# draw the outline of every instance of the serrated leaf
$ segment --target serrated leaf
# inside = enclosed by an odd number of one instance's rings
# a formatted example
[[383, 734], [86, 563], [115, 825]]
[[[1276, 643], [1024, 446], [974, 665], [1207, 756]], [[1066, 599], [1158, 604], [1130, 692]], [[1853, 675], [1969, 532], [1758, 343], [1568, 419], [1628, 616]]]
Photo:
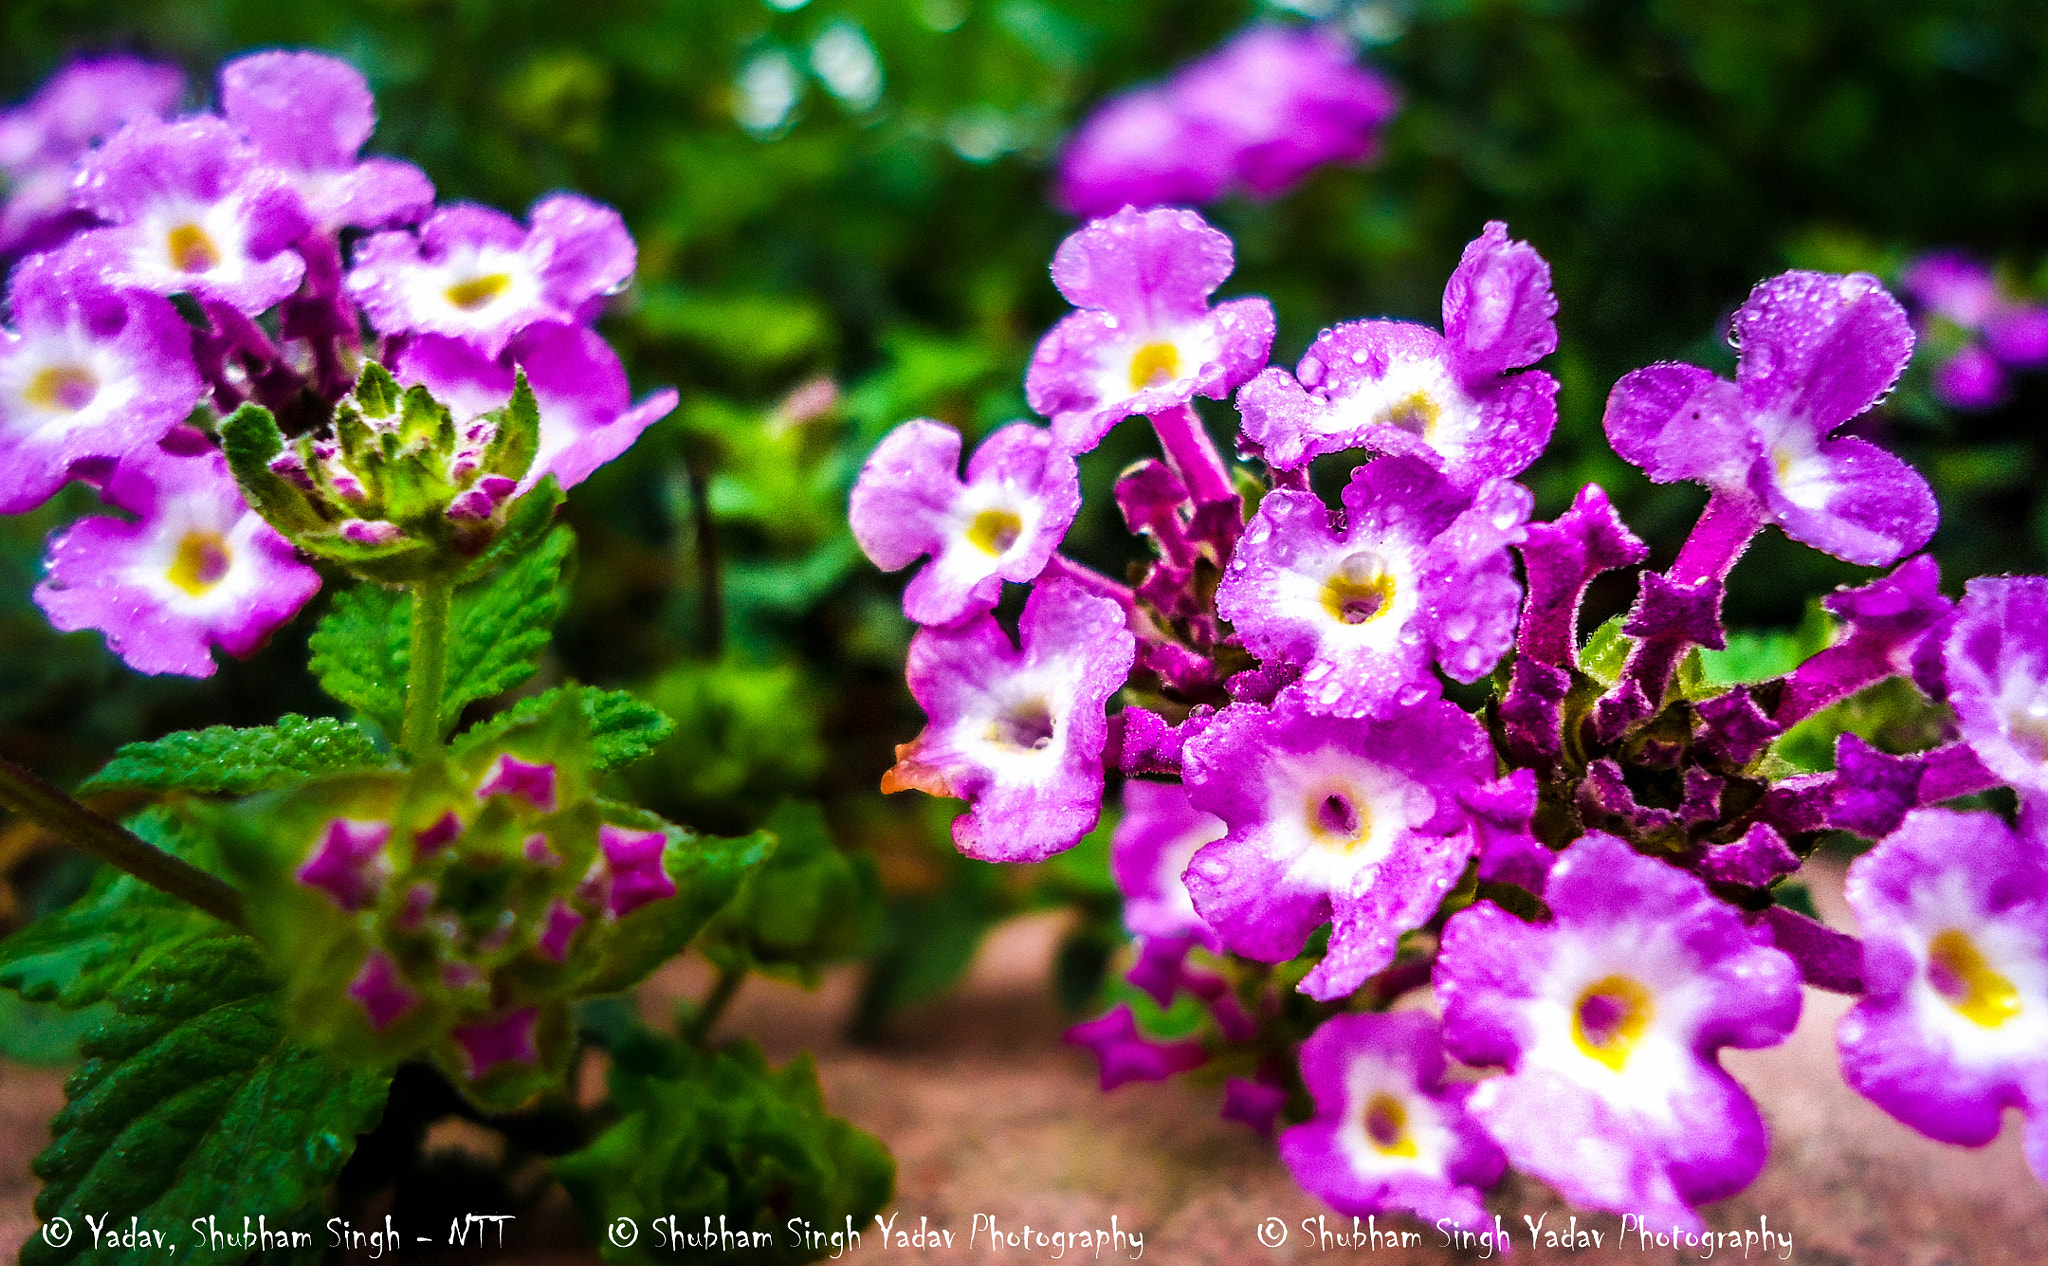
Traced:
[[611, 1080], [614, 1100], [627, 1114], [587, 1147], [555, 1163], [555, 1172], [574, 1199], [606, 1262], [660, 1262], [668, 1257], [651, 1235], [622, 1248], [604, 1229], [622, 1217], [644, 1224], [650, 1218], [673, 1215], [678, 1226], [698, 1225], [706, 1215], [732, 1229], [762, 1233], [746, 1259], [770, 1264], [815, 1261], [832, 1249], [790, 1236], [789, 1226], [807, 1224], [825, 1231], [863, 1225], [889, 1200], [894, 1184], [894, 1163], [878, 1140], [825, 1112], [814, 1063], [807, 1054], [774, 1071], [751, 1042], [740, 1041], [713, 1053], [694, 1052], [644, 1030], [616, 1055]]
[[[160, 959], [195, 939], [218, 934], [224, 926], [217, 919], [124, 873], [107, 869], [80, 900], [51, 912], [0, 942], [0, 987], [12, 988], [28, 1000], [77, 1009], [102, 1002]], [[129, 819], [125, 825], [145, 840], [207, 871], [217, 873], [221, 866], [211, 840], [190, 823], [159, 806]]]
[[542, 694], [519, 700], [513, 706], [466, 731], [453, 745], [458, 755], [493, 744], [509, 729], [541, 719], [565, 692], [573, 693], [588, 723], [593, 757], [592, 768], [601, 773], [646, 757], [675, 730], [675, 724], [661, 712], [627, 692], [577, 685], [552, 688]]
[[552, 630], [566, 599], [562, 584], [563, 568], [574, 545], [574, 534], [564, 527], [550, 532], [536, 547], [495, 576], [456, 594], [451, 620], [448, 661], [441, 720], [444, 733], [467, 704], [502, 693], [529, 678], [552, 639]]
[[[67, 1218], [83, 1231], [85, 1215], [117, 1211], [142, 1223], [185, 1232], [194, 1220], [213, 1214], [237, 1230], [232, 1211], [257, 1196], [268, 1220], [289, 1225], [318, 1205], [361, 1134], [375, 1123], [388, 1089], [389, 1073], [352, 1070], [288, 1042], [261, 946], [216, 924], [217, 933], [189, 942], [136, 975], [114, 996], [114, 1017], [81, 1045], [87, 1061], [66, 1085], [68, 1104], [51, 1123], [55, 1140], [32, 1164], [45, 1184], [34, 1205], [41, 1219]], [[22, 1251], [23, 1266], [62, 1266], [93, 1246], [89, 1236], [77, 1232], [61, 1248], [32, 1236]], [[95, 1249], [94, 1262], [159, 1263], [162, 1248]], [[254, 1254], [254, 1247], [207, 1254], [212, 1263], [233, 1262]]]
[[179, 790], [240, 795], [294, 783], [310, 777], [382, 767], [386, 762], [368, 732], [350, 722], [286, 713], [271, 727], [240, 729], [224, 726], [174, 733], [157, 740], [124, 745], [113, 759], [79, 788], [82, 793], [110, 790]]
[[310, 636], [310, 667], [329, 695], [363, 713], [390, 734], [399, 734], [403, 721], [406, 679], [410, 660], [410, 608], [405, 593], [370, 584], [359, 584], [338, 594]]

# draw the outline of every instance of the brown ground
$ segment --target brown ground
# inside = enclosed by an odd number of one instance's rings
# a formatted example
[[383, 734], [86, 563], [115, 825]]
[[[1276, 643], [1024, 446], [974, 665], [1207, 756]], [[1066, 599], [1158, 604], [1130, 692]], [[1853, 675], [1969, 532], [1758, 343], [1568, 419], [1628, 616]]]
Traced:
[[[1119, 1228], [1144, 1234], [1144, 1260], [1171, 1264], [1310, 1262], [1371, 1250], [1316, 1250], [1305, 1242], [1302, 1220], [1328, 1212], [1295, 1188], [1264, 1139], [1215, 1117], [1216, 1091], [1196, 1085], [1132, 1085], [1106, 1096], [1096, 1089], [1091, 1058], [1059, 1041], [1064, 1022], [1043, 984], [1057, 925], [1040, 917], [1008, 925], [990, 941], [969, 980], [950, 996], [902, 1016], [884, 1048], [852, 1048], [836, 1036], [853, 998], [851, 978], [835, 978], [819, 996], [756, 981], [734, 1002], [723, 1031], [753, 1033], [777, 1061], [807, 1047], [817, 1051], [829, 1105], [888, 1143], [898, 1160], [897, 1230], [951, 1229], [952, 1251], [883, 1248], [871, 1224], [855, 1260], [1055, 1261], [1053, 1246], [989, 1251], [985, 1228], [968, 1250], [978, 1214], [1008, 1232]], [[1847, 1000], [1809, 991], [1807, 1013], [1792, 1041], [1771, 1051], [1730, 1053], [1725, 1063], [1757, 1095], [1775, 1131], [1772, 1164], [1748, 1191], [1707, 1211], [1709, 1225], [1722, 1230], [1768, 1228], [1792, 1237], [1794, 1262], [1866, 1266], [2031, 1263], [2048, 1260], [2048, 1196], [2026, 1171], [2012, 1120], [2003, 1138], [1979, 1153], [1940, 1146], [1907, 1131], [1843, 1086], [1838, 1074], [1830, 1033]], [[59, 1074], [0, 1066], [0, 1261], [33, 1232], [27, 1159], [44, 1143], [46, 1120], [61, 1102]], [[1615, 1216], [1578, 1214], [1578, 1228], [1602, 1231], [1603, 1247], [1578, 1253], [1530, 1251], [1525, 1214], [1552, 1230], [1574, 1214], [1538, 1183], [1524, 1181], [1496, 1192], [1492, 1205], [1513, 1233], [1517, 1262], [1658, 1263], [1701, 1260], [1702, 1253], [1615, 1243]], [[1437, 1247], [1437, 1234], [1410, 1222], [1398, 1225], [1423, 1234], [1424, 1249], [1370, 1251], [1375, 1262], [1429, 1263], [1477, 1260]], [[555, 1261], [580, 1260], [553, 1249], [560, 1235], [535, 1226], [507, 1231], [507, 1246]], [[656, 997], [700, 993], [705, 976], [683, 963], [656, 981]], [[1289, 1238], [1276, 1250], [1262, 1246], [1255, 1230], [1268, 1217], [1284, 1220]], [[1839, 919], [1839, 901], [1822, 892], [1824, 911]]]

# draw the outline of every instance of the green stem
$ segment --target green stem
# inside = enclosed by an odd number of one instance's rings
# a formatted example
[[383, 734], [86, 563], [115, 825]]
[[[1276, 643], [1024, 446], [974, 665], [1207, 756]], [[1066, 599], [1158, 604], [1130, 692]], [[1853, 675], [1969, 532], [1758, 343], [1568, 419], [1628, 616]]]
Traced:
[[182, 900], [240, 930], [248, 930], [239, 894], [223, 881], [158, 848], [92, 810], [25, 769], [0, 756], [0, 803], [34, 822], [62, 840], [168, 894]]
[[744, 982], [747, 973], [744, 967], [728, 967], [722, 969], [711, 991], [699, 1006], [689, 1022], [686, 1037], [694, 1045], [703, 1045], [722, 1014]]
[[441, 707], [446, 675], [447, 646], [453, 585], [449, 578], [437, 576], [420, 581], [413, 588], [410, 658], [402, 739], [404, 748], [417, 765], [438, 754], [441, 744]]

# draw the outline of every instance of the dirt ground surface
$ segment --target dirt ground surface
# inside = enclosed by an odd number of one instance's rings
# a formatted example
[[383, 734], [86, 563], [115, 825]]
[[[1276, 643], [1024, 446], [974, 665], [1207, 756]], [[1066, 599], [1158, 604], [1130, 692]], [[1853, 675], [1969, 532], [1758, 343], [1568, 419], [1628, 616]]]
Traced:
[[[1299, 1263], [1360, 1258], [1392, 1264], [1484, 1261], [1481, 1247], [1455, 1252], [1434, 1229], [1403, 1219], [1377, 1219], [1382, 1243], [1352, 1246], [1312, 1235], [1318, 1216], [1332, 1235], [1352, 1227], [1295, 1187], [1267, 1141], [1216, 1116], [1217, 1090], [1196, 1084], [1129, 1085], [1108, 1096], [1097, 1090], [1092, 1058], [1060, 1041], [1065, 1024], [1045, 984], [1058, 921], [1031, 917], [1000, 928], [961, 988], [901, 1016], [883, 1046], [854, 1048], [837, 1035], [853, 1001], [855, 980], [838, 975], [817, 995], [756, 980], [735, 1001], [720, 1031], [753, 1034], [778, 1062], [805, 1048], [816, 1050], [829, 1106], [887, 1142], [899, 1162], [897, 1194], [885, 1213], [898, 1232], [952, 1231], [951, 1248], [899, 1247], [869, 1223], [844, 1261], [1098, 1261], [1097, 1249], [1076, 1247], [1076, 1233], [1123, 1231], [1098, 1257], [1163, 1263]], [[1617, 1215], [1575, 1213], [1539, 1182], [1511, 1179], [1489, 1199], [1521, 1263], [1670, 1263], [1716, 1259], [1785, 1260], [1816, 1266], [1994, 1266], [2048, 1261], [2048, 1195], [2026, 1170], [2013, 1117], [1998, 1142], [1978, 1152], [1941, 1146], [1903, 1129], [1840, 1082], [1831, 1031], [1847, 1000], [1811, 991], [1798, 1033], [1773, 1051], [1728, 1053], [1725, 1065], [1754, 1092], [1774, 1130], [1771, 1164], [1750, 1190], [1704, 1211], [1711, 1229], [1771, 1232], [1773, 1246], [1676, 1249], [1617, 1235]], [[0, 1065], [0, 1261], [36, 1232], [28, 1160], [45, 1143], [47, 1118], [61, 1105], [61, 1073]], [[506, 1230], [505, 1250], [442, 1253], [445, 1262], [596, 1260], [569, 1248], [560, 1201]], [[676, 998], [700, 994], [707, 977], [696, 964], [678, 963], [656, 980], [648, 998], [651, 1020]], [[1576, 1251], [1531, 1246], [1530, 1221], [1545, 1231], [1599, 1232], [1600, 1245]], [[1835, 885], [1814, 875], [1825, 915], [1846, 926]], [[746, 1261], [745, 1254], [676, 1253], [677, 1261]], [[1386, 1247], [1389, 1230], [1417, 1235], [1420, 1247]], [[1031, 1247], [1008, 1245], [1029, 1226]], [[1006, 1242], [990, 1246], [991, 1222]]]

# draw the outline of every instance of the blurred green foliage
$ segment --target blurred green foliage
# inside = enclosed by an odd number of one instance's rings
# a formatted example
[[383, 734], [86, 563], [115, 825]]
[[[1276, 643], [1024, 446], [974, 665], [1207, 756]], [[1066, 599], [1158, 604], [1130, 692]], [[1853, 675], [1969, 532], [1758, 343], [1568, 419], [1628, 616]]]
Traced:
[[[1020, 379], [1034, 339], [1064, 311], [1045, 267], [1068, 223], [1044, 199], [1058, 138], [1108, 92], [1162, 74], [1257, 17], [1329, 16], [1351, 29], [1405, 97], [1376, 168], [1325, 171], [1276, 204], [1225, 203], [1210, 213], [1238, 242], [1239, 268], [1225, 292], [1269, 294], [1281, 316], [1276, 361], [1290, 365], [1322, 325], [1366, 314], [1435, 320], [1444, 276], [1486, 219], [1503, 218], [1552, 262], [1560, 301], [1562, 422], [1554, 450], [1530, 474], [1546, 513], [1597, 479], [1666, 558], [1703, 498], [1694, 488], [1653, 488], [1606, 451], [1598, 419], [1614, 378], [1655, 358], [1733, 367], [1721, 324], [1755, 281], [1787, 266], [1892, 268], [1919, 249], [1957, 244], [2032, 270], [2048, 248], [2048, 30], [2036, 0], [1289, 0], [493, 0], [12, 0], [0, 14], [0, 98], [17, 99], [71, 53], [122, 47], [180, 60], [199, 86], [233, 52], [280, 43], [331, 49], [367, 72], [383, 109], [373, 148], [419, 161], [443, 193], [519, 210], [550, 189], [570, 187], [619, 206], [641, 244], [640, 278], [605, 322], [641, 390], [677, 383], [683, 407], [569, 498], [582, 561], [553, 661], [529, 690], [563, 677], [637, 690], [679, 727], [632, 786], [649, 806], [721, 832], [755, 826], [784, 795], [819, 801], [840, 842], [873, 853], [886, 895], [871, 1006], [917, 996], [964, 961], [982, 922], [1021, 898], [952, 857], [939, 811], [875, 796], [876, 779], [922, 720], [902, 685], [901, 579], [874, 575], [844, 527], [844, 495], [871, 444], [906, 417], [932, 415], [976, 433], [1024, 412]], [[256, 723], [321, 706], [302, 671], [304, 627], [205, 684], [149, 682], [115, 668], [93, 635], [57, 638], [25, 602], [49, 513], [0, 524], [0, 747], [60, 776], [84, 775], [120, 742], [206, 722]], [[2048, 379], [2034, 379], [2000, 412], [1965, 418], [1933, 405], [1919, 365], [1873, 430], [1929, 471], [1946, 508], [1937, 546], [1953, 587], [1978, 570], [2048, 570]], [[1735, 576], [1730, 611], [1741, 624], [1792, 628], [1814, 595], [1858, 572], [1770, 534]], [[1130, 425], [1083, 465], [1089, 500], [1069, 544], [1086, 561], [1114, 570], [1137, 555], [1105, 494], [1114, 472], [1151, 442]], [[1586, 628], [1622, 607], [1627, 584], [1600, 586]], [[1073, 950], [1076, 987], [1088, 977], [1086, 945]]]

